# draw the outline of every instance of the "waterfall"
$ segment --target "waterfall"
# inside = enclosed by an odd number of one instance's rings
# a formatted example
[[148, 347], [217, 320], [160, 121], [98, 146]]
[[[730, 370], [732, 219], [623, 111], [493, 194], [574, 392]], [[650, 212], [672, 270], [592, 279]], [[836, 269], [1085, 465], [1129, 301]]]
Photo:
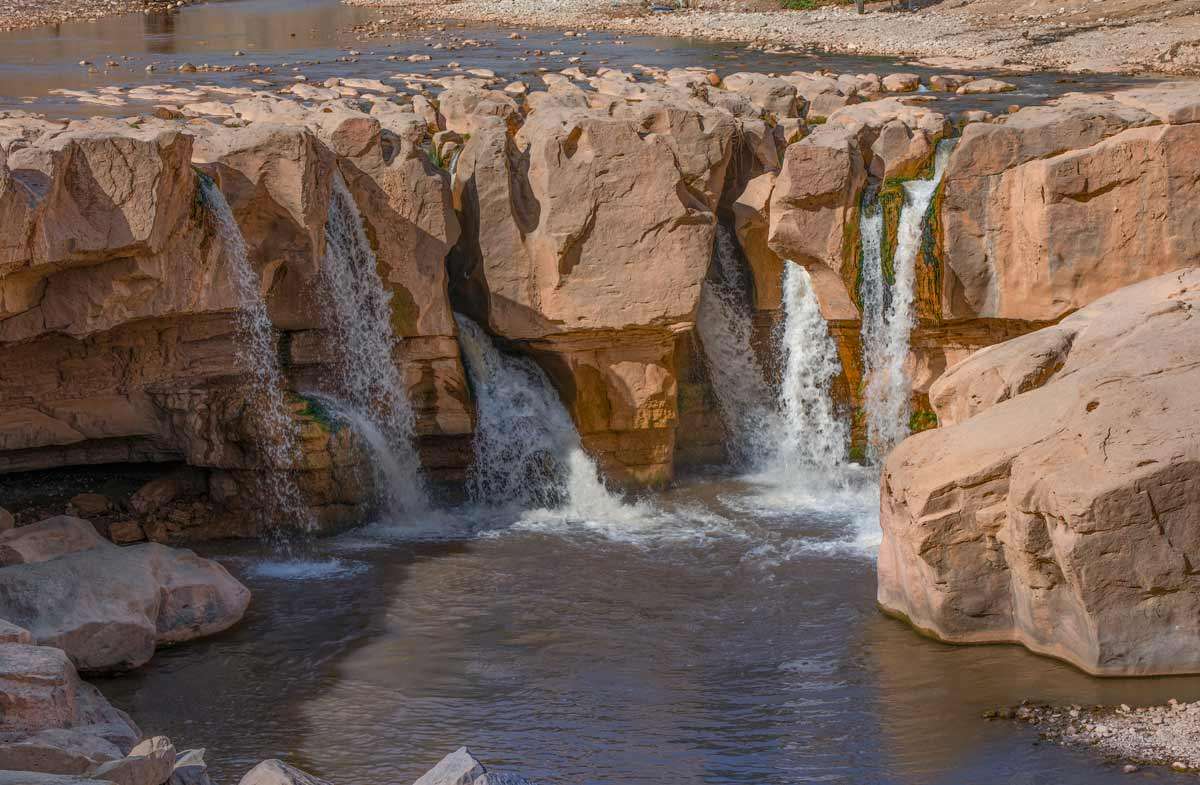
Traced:
[[221, 244], [231, 278], [239, 300], [237, 361], [250, 378], [253, 415], [259, 440], [258, 445], [266, 470], [261, 480], [273, 531], [280, 519], [310, 531], [316, 523], [302, 500], [292, 472], [297, 449], [295, 427], [284, 398], [284, 381], [278, 358], [275, 334], [261, 290], [261, 280], [250, 264], [243, 235], [223, 194], [212, 179], [202, 175], [199, 179], [200, 194]]
[[917, 258], [921, 243], [925, 216], [946, 168], [953, 143], [946, 139], [937, 146], [933, 175], [929, 178], [904, 182], [904, 199], [897, 230], [897, 242], [893, 260], [894, 282], [885, 308], [880, 247], [882, 243], [883, 217], [868, 213], [864, 215], [862, 240], [864, 249], [863, 280], [863, 350], [866, 379], [865, 403], [867, 416], [868, 454], [872, 461], [878, 462], [909, 433], [911, 379], [907, 364], [910, 334], [915, 324], [914, 293]]
[[341, 175], [334, 176], [325, 233], [326, 245], [322, 275], [336, 352], [337, 378], [343, 413], [351, 413], [356, 432], [370, 443], [379, 502], [389, 515], [413, 514], [428, 509], [428, 496], [414, 442], [414, 416], [395, 356], [396, 340], [392, 327], [391, 294], [384, 287], [378, 271], [377, 260], [367, 238], [360, 213]]
[[544, 372], [531, 359], [501, 354], [481, 327], [462, 315], [457, 315], [460, 343], [476, 404], [475, 458], [469, 483], [474, 501], [499, 506], [559, 508], [565, 517], [601, 517], [621, 510], [621, 501], [604, 486], [594, 462], [583, 449], [575, 425]]
[[728, 451], [734, 463], [745, 467], [762, 467], [773, 454], [777, 424], [776, 407], [770, 397], [764, 375], [752, 346], [752, 311], [742, 285], [742, 272], [732, 236], [725, 227], [718, 225], [714, 257], [714, 269], [702, 287], [697, 317], [697, 329], [705, 356], [708, 375], [726, 426]]
[[838, 414], [831, 392], [831, 383], [841, 370], [835, 343], [821, 313], [809, 273], [800, 265], [785, 260], [783, 279], [783, 299], [784, 321], [778, 336], [779, 362], [782, 372], [779, 394], [780, 420], [776, 458], [780, 468], [829, 470], [844, 464], [847, 456], [848, 426]]

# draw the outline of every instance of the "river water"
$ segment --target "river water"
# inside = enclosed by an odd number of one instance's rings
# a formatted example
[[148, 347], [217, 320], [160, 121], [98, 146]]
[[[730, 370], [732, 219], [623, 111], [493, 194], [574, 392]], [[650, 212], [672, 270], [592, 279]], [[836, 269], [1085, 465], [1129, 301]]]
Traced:
[[608, 518], [570, 519], [550, 513], [511, 514], [462, 508], [425, 520], [425, 535], [410, 526], [378, 525], [319, 542], [301, 562], [281, 562], [246, 545], [226, 545], [213, 551], [255, 594], [247, 620], [222, 636], [159, 653], [147, 667], [98, 685], [152, 733], [165, 733], [183, 745], [207, 747], [220, 782], [233, 782], [259, 758], [278, 756], [344, 785], [404, 785], [463, 742], [488, 764], [514, 768], [543, 783], [619, 783], [630, 785], [841, 783], [1090, 785], [1141, 780], [1185, 781], [1167, 771], [1125, 775], [1093, 753], [1038, 743], [1035, 732], [1013, 723], [984, 721], [982, 711], [1026, 699], [1070, 703], [1143, 703], [1200, 696], [1196, 679], [1099, 680], [1014, 646], [956, 647], [933, 642], [878, 612], [874, 602], [874, 547], [878, 537], [872, 484], [863, 482], [840, 493], [808, 495], [796, 483], [786, 493], [767, 480], [701, 474]]
[[[462, 68], [488, 68], [507, 78], [523, 78], [536, 85], [538, 69], [558, 70], [574, 64], [591, 70], [601, 65], [627, 69], [636, 64], [664, 67], [709, 66], [725, 74], [743, 69], [770, 72], [826, 68], [839, 72], [888, 72], [902, 70], [928, 75], [938, 71], [887, 58], [781, 54], [748, 51], [741, 45], [706, 41], [594, 32], [587, 38], [564, 38], [560, 31], [505, 27], [451, 25], [441, 34], [434, 28], [364, 41], [351, 31], [352, 26], [397, 14], [339, 4], [338, 0], [226, 0], [185, 7], [168, 13], [134, 14], [22, 31], [0, 32], [0, 108], [44, 112], [53, 117], [123, 116], [152, 111], [153, 103], [103, 106], [52, 93], [56, 90], [81, 90], [161, 84], [190, 87], [198, 85], [270, 89], [288, 85], [299, 72], [315, 83], [331, 76], [383, 78], [401, 71], [451, 76], [450, 62], [458, 62]], [[955, 97], [929, 93], [947, 111], [981, 107], [999, 113], [1011, 104], [1026, 105], [1069, 90], [1106, 90], [1147, 80], [1143, 78], [1107, 75], [1069, 76], [1041, 73], [1006, 77], [1020, 87], [1018, 91], [995, 96]], [[230, 72], [179, 73], [175, 69], [184, 62], [238, 67]], [[431, 46], [469, 37], [487, 45], [449, 50]], [[433, 59], [424, 63], [390, 62], [386, 57], [428, 53]], [[270, 75], [247, 68], [249, 63], [273, 67]], [[521, 30], [522, 40], [509, 39], [512, 30]], [[94, 73], [79, 63], [94, 63]]]

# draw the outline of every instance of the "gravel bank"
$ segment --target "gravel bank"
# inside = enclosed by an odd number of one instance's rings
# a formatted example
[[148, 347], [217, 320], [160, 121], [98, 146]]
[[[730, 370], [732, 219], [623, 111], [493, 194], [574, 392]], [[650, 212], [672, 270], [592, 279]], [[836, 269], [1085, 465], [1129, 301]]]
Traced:
[[1124, 704], [1116, 707], [1048, 706], [1026, 705], [987, 713], [988, 719], [1011, 719], [1039, 726], [1042, 738], [1071, 746], [1091, 746], [1106, 754], [1128, 762], [1127, 771], [1139, 765], [1153, 765], [1166, 766], [1178, 771], [1200, 771], [1200, 702], [1182, 703], [1173, 700], [1166, 705], [1134, 708]]
[[970, 68], [1052, 69], [1079, 72], [1156, 72], [1180, 74], [1200, 74], [1200, 0], [1037, 0], [1019, 5], [1005, 0], [944, 0], [912, 13], [891, 12], [887, 3], [871, 4], [867, 15], [859, 16], [851, 6], [831, 6], [811, 11], [783, 11], [765, 1], [702, 0], [698, 8], [656, 14], [639, 0], [466, 0], [448, 4], [431, 0], [343, 0], [352, 4], [385, 7], [399, 15], [397, 22], [453, 20], [529, 26], [598, 28], [650, 34], [736, 41], [855, 54], [910, 56], [939, 67]]
[[60, 24], [72, 20], [94, 20], [102, 17], [135, 12], [163, 11], [188, 4], [177, 0], [0, 0], [0, 30], [13, 30]]

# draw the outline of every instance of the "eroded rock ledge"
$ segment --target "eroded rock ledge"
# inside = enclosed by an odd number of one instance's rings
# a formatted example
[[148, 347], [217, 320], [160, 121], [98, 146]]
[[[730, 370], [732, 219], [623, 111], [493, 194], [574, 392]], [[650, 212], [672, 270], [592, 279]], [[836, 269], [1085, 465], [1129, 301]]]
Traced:
[[903, 182], [928, 170], [936, 143], [964, 127], [927, 220], [917, 272], [917, 325], [909, 358], [916, 411], [928, 414], [930, 387], [947, 367], [979, 348], [1052, 323], [1095, 298], [1145, 277], [1196, 264], [1200, 100], [1190, 84], [1169, 84], [1104, 95], [1072, 95], [1002, 117], [946, 117], [907, 97], [917, 77], [814, 73], [720, 75], [706, 69], [570, 70], [543, 76], [544, 90], [486, 75], [443, 77], [397, 74], [397, 87], [375, 80], [292, 86], [290, 97], [236, 90], [228, 103], [204, 102], [153, 117], [61, 123], [15, 113], [0, 119], [0, 225], [6, 228], [0, 259], [0, 473], [100, 463], [182, 463], [191, 468], [139, 498], [138, 525], [155, 541], [255, 534], [254, 482], [264, 463], [237, 343], [238, 306], [223, 245], [196, 194], [208, 178], [221, 189], [240, 228], [274, 328], [302, 453], [295, 473], [305, 502], [323, 529], [357, 521], [371, 495], [361, 445], [304, 394], [328, 391], [337, 350], [326, 316], [325, 226], [335, 178], [346, 181], [391, 298], [395, 353], [414, 411], [424, 470], [437, 478], [460, 479], [469, 461], [473, 406], [456, 342], [455, 309], [473, 316], [509, 350], [529, 353], [545, 368], [610, 481], [632, 487], [667, 483], [679, 462], [720, 458], [722, 438], [695, 331], [696, 312], [721, 224], [735, 236], [765, 355], [779, 311], [780, 276], [788, 259], [807, 268], [839, 346], [844, 373], [835, 389], [854, 406], [861, 392], [859, 217], [867, 191], [897, 195]]
[[1200, 672], [1200, 587], [1193, 564], [1200, 539], [1200, 343], [1196, 339], [1196, 315], [1200, 300], [1200, 269], [1190, 269], [1146, 281], [1112, 293], [1053, 326], [984, 350], [951, 369], [932, 388], [931, 399], [945, 427], [907, 439], [889, 456], [883, 474], [878, 598], [881, 605], [937, 637], [954, 642], [1016, 642], [1097, 675], [1151, 675]]

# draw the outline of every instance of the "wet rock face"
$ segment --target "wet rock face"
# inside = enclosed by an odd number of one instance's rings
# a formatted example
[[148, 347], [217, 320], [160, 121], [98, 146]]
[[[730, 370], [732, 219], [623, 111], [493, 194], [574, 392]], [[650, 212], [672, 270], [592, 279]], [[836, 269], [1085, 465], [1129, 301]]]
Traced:
[[956, 424], [909, 438], [891, 454], [884, 469], [881, 514], [884, 535], [879, 558], [879, 602], [932, 634], [954, 642], [1014, 641], [1101, 675], [1147, 675], [1200, 672], [1200, 587], [1190, 563], [1200, 537], [1200, 455], [1195, 427], [1200, 409], [1200, 345], [1195, 340], [1194, 312], [1200, 304], [1200, 274], [1194, 269], [1157, 278], [1114, 292], [1051, 328], [982, 350], [952, 369], [932, 388], [931, 397], [943, 421]]
[[[255, 534], [254, 479], [261, 457], [247, 393], [246, 370], [239, 362], [238, 296], [232, 287], [228, 253], [198, 193], [199, 169], [214, 178], [227, 197], [243, 235], [296, 388], [323, 389], [332, 360], [323, 338], [322, 270], [329, 192], [334, 176], [344, 176], [359, 200], [386, 286], [392, 289], [397, 351], [418, 415], [418, 432], [436, 459], [441, 442], [469, 433], [470, 417], [446, 288], [443, 258], [459, 234], [444, 173], [433, 168], [399, 116], [371, 119], [360, 111], [340, 128], [292, 103], [297, 113], [276, 112], [272, 121], [235, 129], [198, 125], [185, 134], [170, 123], [147, 122], [141, 129], [105, 119], [64, 126], [27, 118], [5, 120], [4, 166], [0, 166], [0, 218], [8, 228], [0, 254], [0, 472], [77, 464], [182, 460], [208, 470], [205, 509], [168, 509], [145, 528], [150, 537], [169, 540]], [[348, 479], [363, 455], [336, 433], [311, 429], [302, 401], [293, 411], [305, 453], [298, 460], [299, 483], [318, 522], [336, 526], [355, 521], [370, 490]]]
[[649, 102], [612, 111], [550, 106], [536, 110], [514, 136], [500, 122], [473, 133], [457, 163], [455, 196], [466, 221], [464, 238], [452, 260], [456, 295], [491, 332], [529, 347], [555, 380], [588, 446], [614, 481], [641, 484], [669, 479], [676, 413], [673, 332], [692, 323], [715, 234], [715, 213], [732, 148], [733, 119], [706, 106]]

